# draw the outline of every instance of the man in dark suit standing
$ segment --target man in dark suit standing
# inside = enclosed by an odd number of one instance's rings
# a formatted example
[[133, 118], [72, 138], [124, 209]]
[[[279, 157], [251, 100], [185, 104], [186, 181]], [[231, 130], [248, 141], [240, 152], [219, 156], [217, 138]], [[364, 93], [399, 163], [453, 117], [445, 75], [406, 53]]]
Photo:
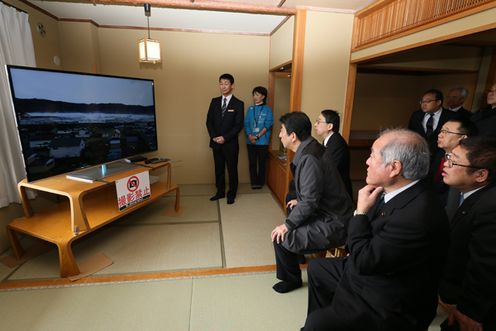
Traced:
[[437, 146], [437, 139], [440, 129], [447, 120], [461, 117], [456, 113], [452, 112], [442, 108], [443, 100], [443, 95], [441, 91], [432, 88], [424, 93], [420, 102], [421, 109], [418, 110], [412, 113], [409, 123], [408, 128], [409, 129], [418, 133], [427, 140], [432, 158], [439, 150]]
[[210, 147], [212, 148], [215, 166], [216, 194], [210, 198], [211, 202], [225, 197], [225, 169], [226, 165], [229, 176], [229, 190], [227, 193], [227, 204], [233, 204], [236, 196], [238, 184], [238, 170], [237, 170], [239, 150], [238, 135], [243, 127], [244, 115], [244, 103], [235, 97], [232, 93], [234, 86], [234, 77], [230, 74], [226, 73], [219, 76], [219, 86], [222, 95], [212, 99], [208, 111], [206, 124], [210, 138]]
[[487, 93], [487, 107], [477, 112], [472, 116], [472, 120], [476, 126], [479, 132], [479, 135], [484, 136], [496, 137], [496, 83], [494, 83], [489, 89]]
[[463, 87], [453, 87], [448, 93], [446, 97], [446, 108], [451, 111], [458, 114], [463, 118], [470, 119], [472, 113], [468, 110], [463, 107], [464, 102], [465, 102], [468, 95], [468, 90]]
[[448, 318], [441, 326], [441, 330], [496, 330], [496, 203], [496, 142], [495, 138], [479, 137], [463, 139], [447, 156], [443, 174], [445, 183], [462, 193], [458, 195], [459, 206], [450, 221], [451, 235], [451, 244], [439, 292], [442, 301], [451, 305], [452, 310]]
[[311, 260], [308, 267], [309, 295], [308, 315], [303, 331], [356, 331], [360, 330], [375, 331], [425, 331], [436, 314], [438, 300], [437, 293], [440, 276], [448, 248], [449, 227], [447, 217], [435, 194], [422, 179], [426, 176], [429, 168], [429, 151], [426, 141], [416, 133], [403, 129], [384, 131], [373, 144], [367, 163], [367, 185], [359, 191], [356, 211], [349, 224], [347, 246], [351, 255], [343, 258]]
[[352, 212], [352, 203], [340, 178], [334, 162], [326, 157], [324, 147], [311, 136], [312, 125], [307, 115], [301, 112], [292, 112], [284, 115], [280, 118], [281, 126], [279, 137], [284, 147], [296, 153], [291, 164], [294, 169], [295, 200], [289, 202], [290, 212], [283, 224], [276, 227], [271, 234], [276, 256], [277, 278], [281, 280], [272, 287], [275, 291], [281, 293], [286, 293], [302, 286], [301, 271], [299, 265], [299, 256], [303, 254], [318, 252], [331, 248], [339, 247], [345, 243], [347, 224]]
[[332, 159], [336, 166], [347, 191], [352, 199], [353, 198], [352, 191], [352, 187], [350, 177], [350, 155], [347, 143], [339, 133], [340, 123], [340, 118], [338, 113], [333, 110], [326, 109], [321, 111], [321, 113], [318, 117], [314, 125], [316, 133], [324, 139], [323, 144], [326, 148], [326, 154]]

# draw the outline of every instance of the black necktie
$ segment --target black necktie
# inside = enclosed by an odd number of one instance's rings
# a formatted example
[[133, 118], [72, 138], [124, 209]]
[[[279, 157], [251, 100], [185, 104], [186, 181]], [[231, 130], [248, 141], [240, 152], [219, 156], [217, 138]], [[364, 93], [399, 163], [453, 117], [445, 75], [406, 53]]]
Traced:
[[430, 136], [433, 132], [433, 126], [434, 118], [433, 120], [434, 114], [435, 113], [431, 113], [430, 112], [429, 117], [426, 123], [426, 136]]
[[223, 117], [225, 112], [227, 109], [227, 97], [226, 99], [224, 96], [223, 101], [221, 108], [222, 112], [222, 117]]
[[383, 207], [385, 203], [385, 198], [384, 200], [385, 193], [381, 194], [380, 198], [377, 202], [375, 208], [375, 210], [373, 215], [374, 218], [378, 216], [382, 210]]

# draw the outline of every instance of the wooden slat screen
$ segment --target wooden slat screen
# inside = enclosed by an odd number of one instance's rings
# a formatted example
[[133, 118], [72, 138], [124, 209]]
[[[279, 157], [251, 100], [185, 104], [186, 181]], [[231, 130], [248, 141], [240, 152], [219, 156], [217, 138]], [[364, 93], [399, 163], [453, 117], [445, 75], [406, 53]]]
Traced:
[[492, 2], [495, 0], [382, 0], [356, 14], [355, 21], [355, 28], [352, 46], [353, 51], [366, 47], [383, 39], [391, 37], [412, 29], [473, 9]]

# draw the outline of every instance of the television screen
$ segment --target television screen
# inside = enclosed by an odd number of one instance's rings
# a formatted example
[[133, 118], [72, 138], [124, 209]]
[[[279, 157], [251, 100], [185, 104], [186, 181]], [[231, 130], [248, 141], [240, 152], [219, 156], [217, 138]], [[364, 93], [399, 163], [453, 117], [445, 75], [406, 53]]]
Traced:
[[28, 181], [31, 181], [148, 152], [157, 150], [156, 122], [153, 80], [50, 70], [8, 65], [7, 70], [20, 140]]

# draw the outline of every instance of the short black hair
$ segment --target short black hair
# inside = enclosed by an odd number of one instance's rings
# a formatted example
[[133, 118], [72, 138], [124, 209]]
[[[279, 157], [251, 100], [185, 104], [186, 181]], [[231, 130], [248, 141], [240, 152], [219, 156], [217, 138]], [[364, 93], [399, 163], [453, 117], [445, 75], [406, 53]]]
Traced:
[[294, 132], [299, 140], [302, 141], [306, 140], [311, 134], [312, 126], [311, 122], [309, 118], [305, 113], [301, 112], [292, 112], [284, 114], [280, 118], [280, 123], [284, 125], [286, 129], [288, 135]]
[[264, 96], [263, 103], [264, 104], [266, 104], [268, 90], [264, 87], [262, 86], [258, 86], [254, 88], [252, 92], [252, 95], [256, 92]]
[[339, 132], [340, 124], [340, 117], [338, 112], [334, 110], [328, 109], [326, 109], [321, 111], [321, 113], [325, 120], [327, 124], [333, 124], [333, 128], [332, 131], [335, 132]]
[[467, 118], [463, 117], [452, 119], [451, 119], [446, 122], [451, 122], [456, 123], [459, 125], [459, 129], [460, 133], [465, 135], [468, 137], [475, 136], [478, 134], [478, 130], [474, 123]]
[[[496, 138], [481, 136], [467, 138], [460, 141], [459, 145], [467, 151], [467, 159], [472, 166], [488, 170], [488, 182], [492, 184], [495, 180], [496, 164]], [[465, 168], [470, 174], [478, 170], [475, 168]]]
[[440, 90], [436, 89], [429, 89], [423, 93], [423, 96], [427, 94], [431, 94], [435, 95], [435, 100], [440, 100], [442, 103], [444, 100], [443, 94]]
[[219, 80], [220, 83], [220, 80], [225, 79], [230, 81], [231, 85], [234, 84], [234, 79], [233, 75], [232, 75], [228, 73], [223, 73], [225, 74], [220, 75]]

